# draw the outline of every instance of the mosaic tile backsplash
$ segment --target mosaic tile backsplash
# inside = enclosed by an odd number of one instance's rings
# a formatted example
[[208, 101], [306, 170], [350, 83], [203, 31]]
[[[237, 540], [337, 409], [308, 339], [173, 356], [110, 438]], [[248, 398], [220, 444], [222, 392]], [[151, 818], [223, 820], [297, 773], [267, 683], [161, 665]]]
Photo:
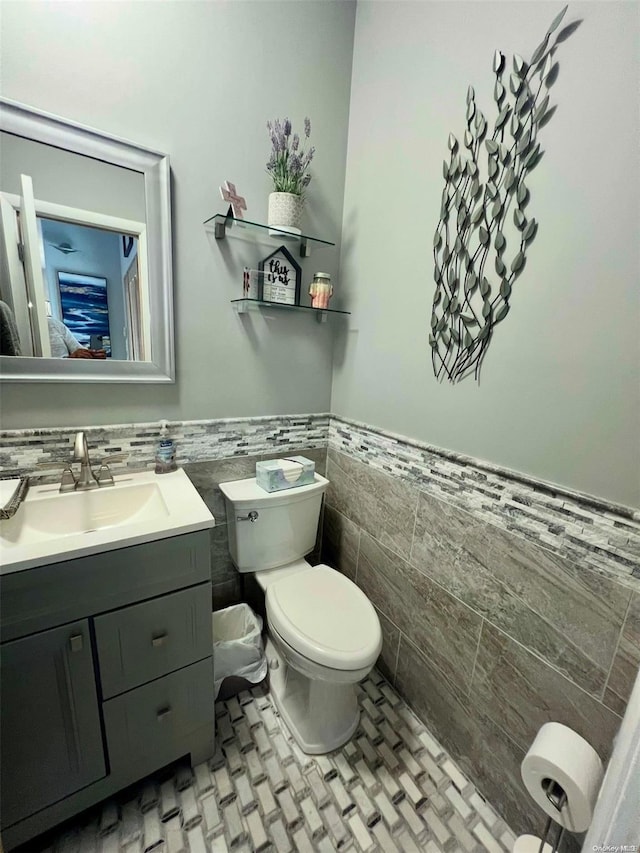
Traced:
[[[59, 477], [63, 467], [72, 461], [74, 435], [79, 430], [85, 431], [92, 463], [106, 461], [115, 474], [133, 470], [153, 469], [156, 448], [160, 437], [161, 422], [91, 427], [74, 426], [59, 428], [0, 431], [0, 471], [3, 477], [19, 474], [42, 477], [54, 482]], [[284, 452], [300, 447], [326, 447], [329, 414], [296, 415], [192, 421], [167, 421], [168, 434], [177, 444], [178, 465], [248, 455], [261, 455]]]
[[579, 559], [591, 568], [629, 580], [635, 587], [635, 577], [640, 578], [640, 511], [618, 505], [542, 482], [463, 455], [446, 451], [353, 421], [332, 417], [329, 424], [328, 447], [346, 454], [374, 468], [408, 481], [424, 491], [464, 510], [481, 520], [523, 537], [559, 555]]
[[[340, 417], [323, 413], [294, 415], [169, 422], [169, 433], [177, 444], [179, 465], [245, 456], [287, 453], [299, 448], [330, 448], [344, 453], [376, 469], [397, 476], [487, 522], [532, 541], [562, 556], [578, 558], [591, 568], [634, 582], [640, 575], [640, 510], [628, 508], [540, 481], [491, 464]], [[71, 461], [73, 436], [80, 427], [0, 431], [0, 476], [27, 474], [50, 482], [58, 479], [62, 468]], [[108, 461], [114, 473], [152, 468], [160, 430], [160, 422], [93, 427], [85, 427], [92, 461]]]

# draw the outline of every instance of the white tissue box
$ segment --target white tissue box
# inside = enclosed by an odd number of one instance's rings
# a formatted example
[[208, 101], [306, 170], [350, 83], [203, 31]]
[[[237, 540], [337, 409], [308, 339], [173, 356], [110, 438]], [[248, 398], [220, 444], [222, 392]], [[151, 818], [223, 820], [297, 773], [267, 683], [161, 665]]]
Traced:
[[315, 463], [303, 456], [293, 456], [283, 459], [256, 462], [256, 483], [267, 492], [271, 492], [310, 484], [314, 482]]

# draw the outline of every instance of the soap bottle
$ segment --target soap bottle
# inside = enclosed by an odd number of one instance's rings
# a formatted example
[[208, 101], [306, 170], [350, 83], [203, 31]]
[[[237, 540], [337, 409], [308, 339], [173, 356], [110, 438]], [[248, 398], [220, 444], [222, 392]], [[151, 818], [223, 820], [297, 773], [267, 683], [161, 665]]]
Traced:
[[155, 474], [161, 474], [171, 472], [177, 470], [177, 466], [175, 458], [176, 453], [176, 449], [174, 441], [168, 437], [167, 420], [161, 420], [160, 438], [155, 457]]

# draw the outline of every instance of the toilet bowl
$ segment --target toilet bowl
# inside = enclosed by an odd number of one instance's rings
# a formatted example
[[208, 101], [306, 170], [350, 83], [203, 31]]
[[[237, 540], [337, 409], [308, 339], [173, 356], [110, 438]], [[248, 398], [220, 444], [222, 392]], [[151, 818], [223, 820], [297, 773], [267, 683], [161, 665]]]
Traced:
[[220, 484], [227, 503], [230, 553], [239, 572], [251, 571], [265, 593], [267, 636], [266, 650], [270, 676], [270, 691], [275, 704], [301, 749], [308, 754], [322, 754], [340, 747], [354, 734], [359, 721], [356, 684], [369, 673], [379, 654], [382, 643], [380, 624], [375, 610], [363, 592], [344, 575], [325, 565], [312, 566], [302, 557], [314, 548], [322, 496], [329, 482], [316, 474], [315, 483], [282, 492], [266, 493], [257, 486], [254, 479]]
[[[293, 573], [266, 585], [267, 640], [267, 659], [270, 670], [270, 688], [276, 706], [303, 751], [310, 754], [322, 754], [338, 748], [351, 738], [359, 723], [359, 711], [355, 684], [369, 673], [378, 656], [381, 646], [381, 630], [376, 612], [362, 591], [345, 576], [325, 565], [313, 567], [306, 563]], [[268, 580], [266, 572], [256, 575], [260, 585]]]

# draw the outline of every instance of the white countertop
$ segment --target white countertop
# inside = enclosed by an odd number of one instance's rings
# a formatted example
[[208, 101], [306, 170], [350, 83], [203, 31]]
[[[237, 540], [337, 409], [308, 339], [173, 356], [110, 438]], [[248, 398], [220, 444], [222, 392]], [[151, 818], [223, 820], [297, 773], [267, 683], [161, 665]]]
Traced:
[[7, 574], [44, 565], [144, 543], [213, 527], [215, 520], [184, 471], [180, 469], [167, 474], [157, 475], [152, 472], [131, 473], [115, 477], [115, 485], [84, 492], [59, 493], [57, 484], [32, 487], [13, 518], [0, 521], [0, 574]]

